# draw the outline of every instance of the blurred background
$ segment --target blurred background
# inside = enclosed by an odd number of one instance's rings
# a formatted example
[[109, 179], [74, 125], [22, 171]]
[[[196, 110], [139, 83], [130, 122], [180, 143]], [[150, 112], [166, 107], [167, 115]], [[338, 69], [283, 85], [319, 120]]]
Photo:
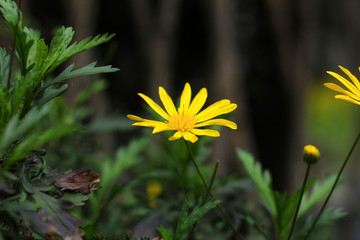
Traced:
[[[222, 129], [222, 137], [213, 141], [213, 153], [210, 161], [220, 160], [219, 174], [226, 175], [243, 171], [236, 157], [235, 148], [240, 147], [252, 152], [272, 174], [274, 188], [280, 191], [292, 191], [300, 185], [306, 167], [302, 161], [302, 150], [305, 144], [314, 144], [321, 152], [321, 160], [312, 170], [312, 177], [321, 177], [337, 171], [356, 137], [359, 127], [359, 107], [352, 104], [334, 99], [335, 92], [323, 87], [323, 83], [328, 81], [337, 82], [326, 71], [340, 72], [339, 64], [348, 69], [359, 78], [360, 23], [359, 18], [360, 2], [356, 0], [190, 0], [105, 0], [39, 0], [34, 1], [21, 1], [25, 25], [41, 30], [44, 40], [49, 40], [60, 25], [72, 26], [76, 32], [75, 37], [78, 41], [86, 37], [108, 32], [117, 34], [110, 42], [73, 58], [77, 69], [99, 59], [99, 65], [110, 64], [121, 69], [117, 73], [105, 75], [107, 89], [92, 96], [89, 105], [94, 116], [120, 115], [123, 119], [129, 113], [146, 117], [144, 102], [136, 93], [140, 92], [150, 96], [159, 103], [158, 86], [163, 86], [173, 98], [180, 95], [186, 82], [190, 83], [195, 93], [205, 86], [209, 92], [208, 105], [225, 97], [238, 104], [238, 109], [229, 118], [238, 124], [238, 130]], [[345, 172], [343, 183], [332, 199], [332, 205], [343, 206], [350, 215], [341, 221], [341, 231], [348, 234], [348, 239], [360, 239], [358, 202], [360, 198], [359, 177], [359, 147], [357, 147]], [[110, 151], [126, 143], [133, 137], [141, 133], [139, 129], [132, 128], [125, 131], [109, 132], [100, 136], [102, 147]], [[67, 93], [66, 100], [70, 105], [79, 91], [92, 82], [95, 78], [82, 78], [71, 81], [72, 87]], [[0, 33], [2, 46], [11, 47], [11, 41], [5, 38], [5, 28], [2, 23]]]

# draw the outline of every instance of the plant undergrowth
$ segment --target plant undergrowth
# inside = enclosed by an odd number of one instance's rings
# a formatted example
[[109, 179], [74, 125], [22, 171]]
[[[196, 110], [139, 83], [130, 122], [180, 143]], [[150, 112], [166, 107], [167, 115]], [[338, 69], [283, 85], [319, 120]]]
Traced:
[[[107, 151], [98, 152], [91, 150], [97, 144], [95, 134], [116, 130], [129, 131], [130, 122], [122, 117], [94, 117], [88, 122], [91, 111], [86, 105], [86, 101], [92, 94], [105, 88], [104, 80], [98, 80], [85, 88], [77, 97], [74, 106], [67, 106], [61, 95], [70, 87], [65, 81], [75, 77], [115, 72], [119, 70], [111, 66], [97, 66], [95, 62], [75, 70], [74, 64], [63, 66], [72, 56], [107, 42], [114, 38], [113, 34], [105, 34], [86, 38], [78, 43], [73, 41], [74, 32], [71, 27], [60, 27], [47, 45], [39, 31], [23, 26], [23, 16], [15, 2], [10, 0], [0, 0], [0, 10], [14, 44], [14, 49], [0, 48], [0, 239], [143, 239], [179, 240], [184, 239], [245, 239], [249, 240], [304, 239], [314, 223], [314, 208], [324, 200], [333, 186], [336, 175], [330, 175], [323, 179], [312, 179], [304, 185], [304, 195], [300, 188], [292, 194], [272, 190], [271, 176], [250, 153], [240, 148], [236, 149], [237, 157], [245, 170], [245, 174], [236, 174], [226, 177], [216, 176], [217, 168], [207, 161], [211, 154], [211, 137], [202, 137], [188, 148], [180, 141], [170, 142], [161, 136], [155, 136], [143, 131], [126, 145], [119, 147], [115, 152]], [[329, 225], [347, 214], [341, 209], [327, 208], [314, 226], [321, 231], [313, 232], [308, 239], [322, 239], [321, 226]], [[206, 132], [212, 134], [221, 128], [213, 127]], [[231, 222], [233, 229], [229, 228], [224, 216]], [[198, 169], [194, 169], [193, 162], [198, 163]], [[302, 203], [297, 209], [300, 198]], [[293, 227], [293, 234], [288, 235]], [[170, 133], [164, 133], [168, 138]]]

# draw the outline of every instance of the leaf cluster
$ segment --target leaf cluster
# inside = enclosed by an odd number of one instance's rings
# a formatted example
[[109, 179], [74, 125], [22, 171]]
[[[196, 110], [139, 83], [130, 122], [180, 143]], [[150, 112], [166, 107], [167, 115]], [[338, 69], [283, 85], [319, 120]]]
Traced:
[[64, 82], [69, 78], [118, 71], [110, 66], [96, 67], [96, 62], [75, 70], [73, 64], [69, 66], [57, 76], [52, 76], [55, 70], [68, 59], [76, 54], [94, 47], [110, 40], [114, 35], [104, 34], [86, 38], [78, 43], [72, 43], [74, 32], [71, 27], [61, 27], [56, 33], [48, 46], [44, 39], [40, 38], [40, 32], [26, 27], [22, 27], [22, 15], [14, 1], [6, 0], [0, 0], [0, 10], [6, 22], [11, 36], [15, 44], [15, 56], [20, 68], [20, 74], [11, 74], [13, 69], [10, 65], [10, 56], [4, 48], [0, 48], [0, 154], [7, 157], [7, 167], [23, 157], [36, 147], [80, 129], [80, 126], [73, 124], [61, 124], [40, 131], [38, 124], [41, 119], [48, 114], [49, 110], [46, 103], [65, 92], [70, 86]]
[[[237, 149], [237, 154], [245, 169], [248, 175], [253, 181], [257, 189], [262, 204], [270, 215], [274, 228], [272, 233], [269, 229], [256, 229], [267, 239], [271, 239], [271, 236], [275, 235], [279, 239], [287, 239], [300, 194], [300, 189], [288, 196], [284, 193], [277, 192], [271, 188], [271, 178], [270, 174], [267, 170], [263, 170], [260, 163], [256, 162], [253, 156], [245, 150]], [[297, 219], [299, 223], [296, 228], [292, 239], [302, 239], [311, 225], [312, 215], [306, 215], [311, 209], [314, 206], [325, 199], [330, 190], [335, 179], [335, 175], [330, 175], [320, 182], [316, 179], [309, 181], [305, 187], [305, 193], [303, 197]], [[344, 216], [345, 212], [341, 209], [329, 209], [321, 216], [321, 220], [317, 224], [317, 226], [332, 224], [336, 220]], [[254, 223], [258, 221], [250, 217], [250, 220]]]
[[[67, 179], [67, 182], [58, 187], [54, 183], [54, 179], [64, 179], [64, 176], [55, 176], [55, 171], [49, 172], [45, 166], [45, 160], [39, 155], [34, 154], [31, 158], [27, 158], [23, 161], [19, 162], [1, 176], [0, 193], [0, 210], [1, 214], [0, 223], [9, 225], [9, 227], [0, 231], [0, 239], [14, 239], [19, 237], [52, 238], [59, 237], [63, 239], [82, 239], [83, 231], [77, 226], [82, 222], [68, 212], [71, 207], [83, 205], [87, 197], [88, 192], [79, 191], [67, 186], [71, 184], [76, 184]], [[82, 179], [81, 171], [73, 171]], [[85, 181], [81, 181], [83, 185]]]
[[[5, 48], [0, 48], [0, 227], [0, 239], [19, 239], [23, 238], [50, 239], [82, 239], [83, 231], [78, 227], [81, 221], [70, 213], [69, 209], [75, 206], [83, 205], [88, 198], [87, 194], [96, 188], [96, 184], [100, 181], [98, 175], [87, 170], [76, 170], [57, 176], [54, 171], [47, 171], [47, 162], [44, 156], [46, 152], [45, 145], [55, 140], [83, 129], [79, 124], [63, 120], [53, 121], [45, 121], [53, 112], [51, 101], [65, 92], [70, 87], [65, 81], [71, 78], [82, 76], [114, 72], [119, 69], [108, 66], [96, 66], [96, 61], [84, 67], [74, 70], [74, 64], [69, 65], [62, 71], [54, 71], [74, 55], [109, 41], [114, 35], [105, 34], [86, 38], [79, 42], [73, 42], [74, 32], [71, 27], [60, 27], [48, 45], [39, 31], [23, 26], [23, 17], [14, 0], [0, 0], [0, 11], [6, 23], [10, 36], [15, 44], [10, 55]], [[61, 72], [57, 76], [54, 72]]]

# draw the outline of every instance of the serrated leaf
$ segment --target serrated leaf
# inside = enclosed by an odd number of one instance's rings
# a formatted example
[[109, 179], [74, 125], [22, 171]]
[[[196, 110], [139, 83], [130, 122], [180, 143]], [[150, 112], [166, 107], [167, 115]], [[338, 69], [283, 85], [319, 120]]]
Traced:
[[188, 205], [186, 200], [185, 200], [182, 207], [180, 212], [176, 229], [174, 239], [177, 240], [179, 239], [187, 233], [190, 229], [203, 215], [216, 206], [219, 202], [220, 201], [215, 200], [211, 200], [202, 205], [200, 203], [196, 205], [190, 214], [188, 212]]
[[301, 216], [318, 203], [326, 197], [330, 191], [334, 183], [337, 174], [333, 174], [328, 176], [322, 181], [319, 181], [314, 184], [312, 188], [310, 194], [309, 192], [305, 192], [300, 209], [299, 210], [299, 217]]
[[[348, 214], [341, 208], [336, 209], [330, 208], [329, 208], [324, 210], [324, 211], [317, 222], [315, 226], [315, 228], [321, 226], [334, 224], [336, 220], [342, 218]], [[293, 239], [297, 240], [301, 240], [304, 239], [305, 235], [308, 231], [313, 223], [314, 219], [313, 216], [309, 216], [306, 220], [305, 224], [295, 231], [293, 235]], [[310, 234], [310, 239], [315, 239]]]
[[22, 25], [22, 14], [19, 10], [15, 1], [1, 0], [0, 3], [0, 9], [6, 21], [11, 36], [15, 43], [16, 54], [19, 60], [19, 64], [20, 68], [22, 74], [25, 75], [27, 67], [29, 53], [34, 41], [31, 37], [31, 34], [29, 29], [25, 27], [23, 30]]
[[270, 173], [266, 170], [262, 170], [261, 164], [255, 162], [254, 158], [251, 154], [244, 150], [237, 148], [237, 155], [244, 167], [247, 173], [251, 178], [254, 182], [258, 189], [264, 205], [275, 219], [277, 218], [277, 212], [276, 203], [274, 199], [273, 192], [271, 188], [271, 178]]
[[63, 26], [59, 28], [51, 42], [49, 48], [48, 52], [47, 57], [44, 61], [42, 69], [43, 69], [42, 73], [41, 75], [45, 77], [49, 74], [57, 67], [63, 62], [59, 63], [58, 64], [59, 60], [57, 59], [61, 58], [67, 48], [71, 42], [73, 37], [74, 33], [73, 29], [70, 27], [66, 28]]
[[98, 35], [93, 38], [89, 37], [84, 39], [78, 43], [74, 43], [68, 47], [72, 39], [74, 33], [72, 28], [67, 28], [61, 27], [51, 43], [48, 56], [45, 62], [46, 66], [45, 73], [44, 71], [43, 76], [48, 76], [56, 68], [71, 57], [81, 52], [92, 48], [108, 41], [114, 36], [114, 34], [108, 35], [109, 34]]
[[73, 67], [74, 69], [74, 63], [69, 66], [62, 72], [56, 77], [45, 82], [45, 84], [42, 88], [46, 88], [50, 86], [55, 84], [62, 83], [66, 80], [72, 78], [89, 75], [91, 75], [103, 73], [108, 73], [117, 71], [120, 70], [116, 68], [112, 68], [110, 65], [106, 66], [99, 67], [95, 67], [96, 63], [97, 62], [93, 62], [88, 65], [82, 68], [72, 71]]

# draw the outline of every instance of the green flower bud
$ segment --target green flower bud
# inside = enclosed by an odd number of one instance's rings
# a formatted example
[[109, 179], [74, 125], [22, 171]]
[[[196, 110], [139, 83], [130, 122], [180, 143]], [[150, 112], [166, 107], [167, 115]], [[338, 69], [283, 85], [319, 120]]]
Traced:
[[315, 146], [311, 145], [307, 145], [304, 147], [303, 154], [303, 159], [306, 163], [310, 164], [314, 164], [317, 163], [320, 157], [320, 153], [319, 151]]

